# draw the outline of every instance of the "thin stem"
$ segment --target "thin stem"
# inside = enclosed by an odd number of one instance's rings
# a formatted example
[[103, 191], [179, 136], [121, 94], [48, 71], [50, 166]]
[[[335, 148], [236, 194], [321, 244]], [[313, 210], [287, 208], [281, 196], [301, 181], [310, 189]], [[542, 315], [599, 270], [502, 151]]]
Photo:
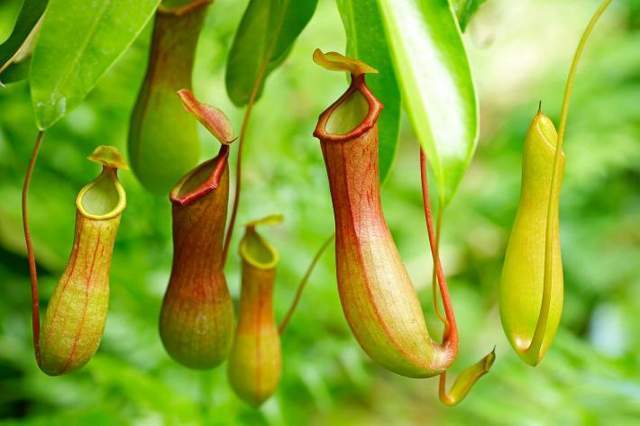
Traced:
[[[450, 344], [453, 349], [455, 357], [458, 347], [458, 332], [445, 278], [440, 259], [438, 250], [441, 234], [444, 203], [440, 203], [437, 219], [436, 231], [434, 236], [433, 224], [428, 187], [427, 164], [427, 158], [424, 150], [420, 148], [420, 159], [421, 179], [425, 217], [433, 259], [435, 280], [437, 278], [445, 312], [446, 318], [443, 317], [438, 308], [435, 284], [433, 287], [434, 307], [438, 316], [446, 326], [443, 335], [443, 345]], [[495, 360], [495, 352], [494, 350], [473, 365], [464, 369], [458, 376], [450, 390], [446, 390], [447, 376], [447, 369], [439, 375], [439, 397], [442, 403], [448, 406], [454, 406], [464, 399], [478, 380], [489, 371]]]
[[236, 169], [234, 197], [233, 205], [229, 223], [227, 229], [223, 248], [222, 261], [222, 266], [226, 263], [237, 216], [240, 201], [242, 181], [242, 161], [244, 144], [251, 116], [257, 95], [259, 86], [257, 83], [254, 87], [250, 97], [243, 117], [238, 144], [238, 152], [236, 160]]
[[299, 284], [293, 301], [288, 311], [278, 328], [279, 334], [282, 335], [299, 303], [304, 289], [314, 269], [325, 250], [326, 250], [335, 237], [335, 232], [325, 241], [316, 253]]
[[[438, 293], [436, 285], [436, 270], [434, 264], [432, 278], [432, 296], [434, 309], [437, 316], [446, 327], [447, 322], [440, 308], [438, 301]], [[446, 389], [447, 375], [446, 369], [439, 377], [439, 394], [441, 401], [447, 405], [450, 405]], [[437, 214], [436, 225], [436, 256], [439, 256], [439, 250], [443, 215], [442, 213], [444, 205], [440, 204]], [[421, 164], [427, 162], [424, 158], [423, 151], [421, 148]], [[421, 171], [423, 175], [427, 173], [427, 170]]]
[[558, 152], [561, 151], [565, 136], [571, 97], [573, 92], [577, 70], [580, 60], [585, 50], [588, 40], [600, 18], [611, 4], [613, 0], [603, 0], [603, 1], [592, 17], [581, 38], [575, 53], [571, 66], [565, 88], [565, 92], [562, 106], [560, 124], [558, 135], [558, 147], [554, 161], [554, 165], [558, 165], [559, 159]]
[[[223, 268], [226, 263], [237, 216], [239, 206], [241, 191], [242, 167], [242, 156], [244, 143], [252, 111], [267, 71], [268, 61], [264, 60], [258, 70], [246, 108], [241, 127], [238, 145], [238, 154], [236, 162], [236, 185], [234, 193], [234, 200], [229, 224], [227, 229], [223, 248], [222, 261]], [[277, 24], [273, 29], [273, 34], [278, 34], [284, 25], [284, 13]], [[266, 52], [266, 57], [270, 57], [270, 53], [274, 48], [279, 38], [275, 37]]]
[[40, 345], [40, 318], [39, 299], [37, 269], [35, 253], [33, 246], [29, 224], [28, 207], [28, 194], [38, 154], [40, 150], [44, 136], [44, 131], [39, 131], [36, 137], [33, 151], [29, 161], [23, 185], [22, 196], [22, 210], [23, 226], [28, 262], [31, 285], [32, 303], [32, 326], [33, 342], [37, 364], [40, 365], [41, 356]]
[[439, 383], [438, 385], [439, 397], [442, 403], [448, 406], [454, 405], [451, 400], [446, 388], [447, 378], [447, 372], [446, 370], [439, 375]]
[[437, 243], [433, 223], [428, 185], [427, 168], [427, 160], [425, 151], [420, 146], [420, 158], [421, 180], [423, 203], [425, 217], [434, 267], [446, 318], [445, 323], [445, 329], [443, 335], [443, 344], [450, 343], [457, 351], [458, 337], [457, 326], [445, 276], [437, 249]]
[[[436, 271], [435, 264], [433, 268], [432, 281], [432, 297], [434, 309], [436, 314], [441, 321], [446, 325], [446, 320], [440, 308], [438, 301], [438, 294], [436, 284]], [[437, 212], [436, 223], [436, 256], [439, 256], [439, 249], [441, 237], [442, 224], [443, 214], [443, 206], [441, 205]]]
[[601, 16], [602, 16], [613, 0], [604, 0], [593, 15], [582, 36], [576, 49], [567, 79], [561, 113], [560, 125], [554, 158], [553, 168], [547, 212], [546, 226], [543, 295], [541, 303], [541, 310], [530, 346], [525, 352], [535, 351], [536, 355], [540, 353], [546, 330], [550, 311], [551, 289], [551, 283], [553, 271], [553, 230], [556, 225], [554, 211], [558, 210], [552, 205], [559, 196], [556, 184], [561, 177], [560, 158], [564, 141], [571, 98], [579, 63], [586, 47], [587, 42]]

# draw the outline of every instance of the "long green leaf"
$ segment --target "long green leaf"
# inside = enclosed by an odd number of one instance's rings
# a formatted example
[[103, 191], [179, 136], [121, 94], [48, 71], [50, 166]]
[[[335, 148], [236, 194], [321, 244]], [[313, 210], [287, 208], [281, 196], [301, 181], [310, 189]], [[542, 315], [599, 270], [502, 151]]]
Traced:
[[469, 65], [458, 25], [448, 0], [377, 0], [383, 15], [387, 39], [393, 55], [394, 64], [400, 83], [408, 113], [418, 138], [428, 155], [437, 182], [441, 204], [446, 205], [454, 195], [475, 150], [478, 132], [477, 101]]
[[317, 0], [251, 0], [243, 16], [234, 39], [229, 55], [226, 72], [226, 85], [229, 96], [233, 103], [239, 106], [246, 105], [254, 94], [254, 101], [260, 97], [267, 76], [285, 60], [295, 40], [310, 20], [316, 8]]
[[380, 74], [372, 74], [367, 76], [367, 84], [384, 105], [384, 109], [379, 120], [379, 130], [380, 148], [379, 152], [380, 170], [380, 179], [384, 181], [391, 167], [395, 154], [398, 139], [401, 105], [401, 96], [384, 32], [384, 28], [379, 8], [375, 0], [336, 0], [341, 14], [347, 37], [347, 52], [349, 56], [361, 60], [377, 69]]
[[25, 0], [16, 21], [15, 25], [11, 34], [0, 46], [0, 75], [12, 65], [17, 64], [26, 59], [29, 55], [30, 46], [33, 41], [33, 36], [29, 36], [37, 31], [36, 26], [47, 6], [48, 0]]
[[49, 128], [66, 113], [79, 104], [91, 90], [98, 80], [132, 43], [150, 18], [160, 0], [50, 0], [31, 63], [31, 93], [38, 127], [43, 130]]

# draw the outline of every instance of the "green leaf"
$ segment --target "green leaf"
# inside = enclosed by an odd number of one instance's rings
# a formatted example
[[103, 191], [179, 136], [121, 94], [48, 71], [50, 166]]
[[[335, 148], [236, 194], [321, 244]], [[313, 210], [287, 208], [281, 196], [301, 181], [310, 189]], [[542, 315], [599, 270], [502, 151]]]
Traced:
[[139, 0], [134, 2], [126, 0], [51, 0], [42, 24], [41, 32], [33, 54], [31, 72], [31, 94], [38, 127], [43, 130], [50, 127], [65, 114], [78, 105], [93, 88], [98, 80], [129, 46], [141, 31], [157, 7], [159, 0]]
[[[0, 46], [0, 75], [14, 64], [19, 64], [29, 57], [30, 51], [34, 36], [30, 37], [31, 34], [37, 32], [37, 24], [41, 17], [47, 5], [48, 0], [25, 0], [16, 21], [15, 25], [11, 34]], [[14, 78], [17, 74], [13, 74]]]
[[486, 2], [486, 0], [453, 0], [452, 2], [461, 30], [465, 31], [470, 21], [473, 16], [477, 11], [482, 4]]
[[448, 0], [378, 0], [384, 22], [388, 43], [392, 52], [395, 69], [398, 76], [406, 107], [418, 139], [426, 151], [435, 176], [442, 205], [446, 205], [453, 197], [475, 150], [478, 132], [478, 113], [476, 96], [469, 65], [458, 25]]
[[235, 36], [229, 55], [226, 72], [226, 86], [229, 96], [233, 103], [239, 106], [246, 105], [253, 96], [255, 102], [260, 96], [267, 76], [285, 60], [289, 53], [295, 40], [310, 20], [316, 8], [317, 0], [251, 0], [242, 18]]
[[361, 60], [377, 69], [380, 73], [367, 75], [367, 84], [375, 95], [385, 105], [379, 121], [379, 135], [380, 143], [379, 156], [381, 181], [385, 180], [391, 167], [395, 154], [398, 138], [401, 107], [401, 96], [392, 63], [391, 56], [384, 33], [384, 28], [379, 8], [375, 0], [337, 0], [338, 7], [341, 14], [347, 37], [347, 52], [348, 56]]
[[2, 43], [8, 39], [12, 32], [16, 23], [17, 18], [23, 6], [24, 0], [4, 0], [0, 2], [0, 43]]

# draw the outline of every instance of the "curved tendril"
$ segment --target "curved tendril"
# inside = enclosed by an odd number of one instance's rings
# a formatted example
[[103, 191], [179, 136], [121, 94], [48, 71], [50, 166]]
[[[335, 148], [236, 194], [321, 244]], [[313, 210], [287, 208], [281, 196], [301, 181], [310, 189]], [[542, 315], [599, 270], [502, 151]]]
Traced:
[[552, 235], [555, 224], [553, 211], [557, 210], [553, 207], [553, 200], [558, 198], [556, 191], [556, 183], [560, 178], [560, 160], [566, 129], [571, 97], [572, 96], [578, 65], [586, 46], [588, 40], [599, 20], [613, 0], [603, 0], [588, 24], [580, 40], [572, 61], [566, 84], [562, 107], [560, 124], [553, 165], [553, 170], [547, 212], [546, 225], [543, 294], [540, 313], [530, 345], [523, 353], [534, 353], [538, 359], [546, 331], [550, 311], [551, 293], [551, 281], [553, 272], [552, 247], [553, 242]]
[[[442, 208], [438, 211], [437, 224], [437, 230], [434, 237], [433, 223], [429, 196], [427, 170], [427, 158], [424, 150], [420, 147], [420, 164], [424, 211], [426, 220], [434, 266], [434, 274], [438, 281], [446, 318], [444, 318], [438, 308], [435, 286], [433, 286], [434, 306], [436, 313], [446, 326], [443, 335], [443, 345], [447, 345], [447, 341], [451, 342], [456, 355], [457, 351], [458, 333], [454, 315], [449, 297], [447, 286], [440, 260], [438, 248], [441, 234], [442, 214]], [[479, 361], [461, 372], [448, 392], [446, 391], [447, 370], [440, 374], [439, 381], [439, 397], [442, 403], [448, 406], [455, 406], [464, 399], [476, 382], [490, 370], [495, 360], [495, 348]]]
[[[238, 140], [238, 151], [236, 159], [236, 171], [234, 197], [231, 215], [226, 233], [223, 247], [222, 262], [223, 268], [226, 262], [234, 229], [238, 211], [241, 193], [242, 179], [242, 161], [244, 144], [251, 116], [260, 85], [256, 83], [252, 91], [245, 110]], [[264, 74], [264, 70], [261, 70], [260, 76]], [[255, 80], [260, 81], [262, 77]]]
[[37, 364], [41, 366], [40, 333], [40, 315], [37, 268], [34, 250], [30, 231], [28, 209], [28, 195], [32, 176], [44, 136], [44, 131], [39, 131], [36, 137], [33, 151], [30, 158], [23, 185], [22, 194], [22, 214], [24, 235], [28, 260], [31, 285], [32, 303], [32, 335], [34, 348]]
[[[263, 61], [257, 72], [256, 77], [245, 111], [241, 127], [238, 145], [238, 152], [236, 162], [236, 169], [234, 198], [230, 220], [227, 228], [223, 246], [222, 261], [223, 268], [226, 262], [237, 217], [241, 193], [242, 175], [242, 157], [245, 139], [252, 112], [269, 65], [268, 61]], [[284, 15], [276, 24], [273, 31], [276, 33], [281, 29], [284, 24]], [[278, 38], [274, 38], [272, 44], [268, 46], [267, 51], [272, 51], [277, 43]]]
[[278, 327], [278, 331], [281, 336], [283, 334], [290, 320], [298, 305], [307, 283], [318, 262], [325, 251], [329, 246], [336, 236], [334, 232], [321, 246], [316, 253], [299, 283], [294, 299], [288, 311]]
[[[432, 276], [432, 299], [435, 313], [440, 320], [446, 325], [446, 320], [440, 308], [438, 301], [438, 294], [436, 284], [436, 270], [434, 265]], [[436, 255], [439, 256], [439, 251], [441, 235], [443, 214], [442, 206], [437, 210], [436, 225]]]
[[458, 335], [455, 317], [449, 294], [446, 280], [441, 263], [437, 246], [438, 242], [434, 230], [429, 193], [427, 171], [427, 160], [425, 151], [420, 146], [420, 158], [421, 180], [423, 203], [425, 218], [435, 273], [441, 296], [445, 315], [445, 329], [443, 335], [443, 345], [450, 342], [454, 349], [455, 354], [457, 351]]

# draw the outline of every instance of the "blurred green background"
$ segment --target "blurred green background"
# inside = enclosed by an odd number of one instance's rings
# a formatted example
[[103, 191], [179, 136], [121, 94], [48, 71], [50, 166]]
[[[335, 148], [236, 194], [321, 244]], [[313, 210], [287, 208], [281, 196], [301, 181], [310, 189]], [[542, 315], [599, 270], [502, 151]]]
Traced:
[[[158, 314], [169, 273], [171, 255], [169, 201], [146, 194], [130, 172], [121, 173], [129, 201], [118, 238], [112, 271], [110, 313], [99, 353], [83, 370], [67, 376], [51, 378], [38, 371], [31, 348], [30, 297], [19, 210], [20, 186], [36, 133], [27, 84], [19, 82], [0, 91], [0, 424], [112, 425], [117, 424], [425, 425], [430, 424], [613, 425], [640, 424], [640, 106], [640, 0], [617, 1], [596, 31], [578, 78], [566, 143], [567, 167], [561, 207], [562, 244], [565, 267], [565, 312], [555, 344], [538, 368], [527, 367], [514, 355], [502, 332], [495, 298], [504, 250], [519, 197], [522, 139], [541, 99], [545, 112], [557, 120], [566, 72], [577, 40], [597, 2], [580, 0], [489, 0], [475, 17], [465, 37], [480, 96], [482, 134], [477, 154], [457, 196], [445, 214], [442, 253], [461, 332], [461, 353], [453, 369], [454, 374], [496, 346], [497, 362], [464, 402], [451, 410], [437, 401], [437, 380], [417, 380], [397, 376], [374, 365], [360, 350], [343, 317], [336, 290], [333, 255], [325, 254], [283, 339], [284, 368], [282, 382], [276, 395], [257, 412], [238, 400], [226, 384], [225, 366], [209, 372], [193, 372], [173, 362], [163, 350], [157, 331]], [[344, 90], [345, 77], [324, 71], [310, 61], [313, 48], [343, 51], [345, 42], [340, 19], [333, 0], [321, 0], [315, 15], [284, 65], [269, 78], [264, 95], [257, 105], [247, 141], [243, 203], [239, 224], [275, 211], [285, 214], [285, 224], [264, 232], [281, 253], [276, 293], [276, 316], [282, 318], [311, 256], [333, 229], [329, 192], [318, 142], [311, 135], [318, 114]], [[30, 192], [32, 225], [41, 274], [41, 301], [45, 305], [67, 259], [73, 236], [75, 193], [98, 172], [96, 166], [84, 159], [97, 144], [112, 144], [125, 150], [128, 119], [143, 75], [150, 32], [148, 28], [122, 59], [105, 75], [86, 101], [48, 132]], [[382, 194], [386, 216], [421, 298], [431, 328], [437, 336], [440, 330], [431, 305], [431, 265], [421, 208], [417, 143], [404, 119], [396, 163]], [[198, 51], [193, 90], [201, 99], [225, 109], [238, 130], [243, 112], [232, 106], [224, 90], [224, 68], [229, 45], [247, 1], [217, 0], [211, 9]], [[238, 256], [229, 261], [227, 277], [234, 297], [239, 293]], [[217, 143], [201, 128], [202, 144], [208, 157], [217, 150]], [[0, 22], [0, 41], [6, 36], [12, 23]], [[241, 232], [235, 232], [234, 255]]]

